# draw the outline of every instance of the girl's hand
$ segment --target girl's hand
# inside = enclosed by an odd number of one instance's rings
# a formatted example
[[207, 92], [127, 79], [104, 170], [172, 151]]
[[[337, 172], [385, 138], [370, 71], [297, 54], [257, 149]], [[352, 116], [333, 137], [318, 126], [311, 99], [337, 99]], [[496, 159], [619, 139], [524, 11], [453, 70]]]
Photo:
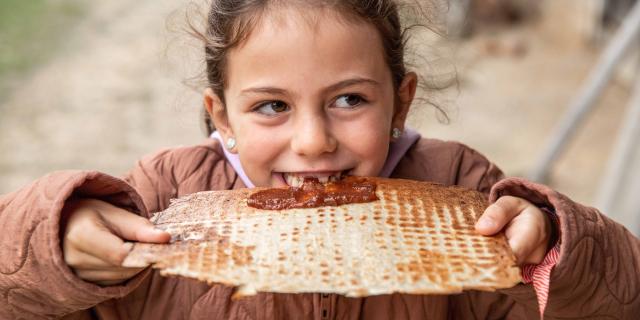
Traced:
[[64, 208], [68, 216], [68, 221], [63, 231], [62, 244], [64, 260], [81, 279], [101, 285], [112, 285], [121, 283], [129, 279], [145, 268], [127, 268], [119, 266], [132, 248], [133, 243], [124, 240], [158, 243], [164, 243], [170, 241], [170, 234], [156, 229], [149, 220], [100, 200], [88, 199], [68, 201]]
[[517, 263], [521, 266], [527, 264], [540, 264], [543, 260], [547, 252], [551, 236], [552, 228], [551, 221], [547, 214], [531, 203], [521, 198], [509, 196], [503, 196], [487, 208], [476, 224], [476, 229], [480, 234], [488, 236], [496, 234], [504, 229], [509, 244], [517, 259]]

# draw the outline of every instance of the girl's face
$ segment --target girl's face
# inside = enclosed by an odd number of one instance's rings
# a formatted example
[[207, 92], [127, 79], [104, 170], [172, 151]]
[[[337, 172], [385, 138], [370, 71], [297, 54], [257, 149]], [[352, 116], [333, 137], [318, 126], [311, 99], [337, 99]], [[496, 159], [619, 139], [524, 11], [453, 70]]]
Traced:
[[293, 9], [281, 9], [265, 16], [246, 41], [228, 53], [226, 68], [225, 106], [209, 88], [205, 92], [205, 105], [224, 140], [233, 137], [238, 141], [232, 152], [237, 152], [245, 172], [256, 186], [273, 186], [297, 185], [306, 177], [317, 177], [321, 180], [337, 178], [341, 175], [375, 176], [379, 174], [387, 157], [392, 128], [402, 129], [416, 86], [416, 75], [411, 73], [405, 78], [396, 97], [393, 86], [391, 72], [385, 60], [381, 37], [373, 25], [359, 21], [348, 21], [333, 12], [318, 11], [312, 16]]

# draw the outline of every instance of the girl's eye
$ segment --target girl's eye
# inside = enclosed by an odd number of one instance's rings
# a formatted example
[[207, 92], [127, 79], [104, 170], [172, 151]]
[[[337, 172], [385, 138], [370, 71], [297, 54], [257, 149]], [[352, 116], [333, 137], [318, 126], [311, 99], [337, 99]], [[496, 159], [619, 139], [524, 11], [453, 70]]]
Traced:
[[361, 96], [353, 94], [348, 94], [346, 95], [339, 96], [337, 100], [336, 98], [335, 106], [338, 108], [352, 108], [358, 106], [364, 102], [365, 102], [363, 98]]
[[285, 112], [289, 110], [289, 106], [285, 103], [281, 101], [269, 101], [271, 102], [266, 102], [261, 104], [254, 109], [254, 111], [262, 114], [271, 116], [276, 115], [279, 113]]

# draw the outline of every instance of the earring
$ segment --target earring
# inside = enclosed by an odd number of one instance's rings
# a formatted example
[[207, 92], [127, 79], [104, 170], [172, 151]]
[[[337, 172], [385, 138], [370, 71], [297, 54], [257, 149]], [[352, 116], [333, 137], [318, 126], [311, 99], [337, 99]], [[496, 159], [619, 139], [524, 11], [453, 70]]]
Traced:
[[401, 129], [397, 128], [393, 128], [392, 133], [392, 137], [395, 139], [397, 139], [401, 137], [403, 133]]
[[228, 138], [226, 143], [227, 149], [231, 150], [232, 149], [236, 146], [236, 141], [233, 137], [229, 137], [231, 138]]

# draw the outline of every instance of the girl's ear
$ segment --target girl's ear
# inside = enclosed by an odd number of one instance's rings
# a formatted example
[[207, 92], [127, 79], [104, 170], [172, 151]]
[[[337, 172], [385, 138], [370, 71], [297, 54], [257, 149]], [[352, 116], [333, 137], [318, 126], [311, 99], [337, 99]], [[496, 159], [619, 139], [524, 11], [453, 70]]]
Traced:
[[229, 138], [235, 138], [232, 130], [228, 120], [228, 116], [223, 103], [219, 96], [210, 88], [204, 89], [204, 106], [212, 121], [217, 131], [219, 132], [223, 139], [223, 141], [228, 141]]
[[406, 119], [415, 95], [417, 86], [417, 76], [415, 72], [410, 72], [405, 75], [398, 89], [397, 97], [398, 97], [394, 111], [392, 122], [392, 128], [396, 128], [402, 130], [403, 132]]

